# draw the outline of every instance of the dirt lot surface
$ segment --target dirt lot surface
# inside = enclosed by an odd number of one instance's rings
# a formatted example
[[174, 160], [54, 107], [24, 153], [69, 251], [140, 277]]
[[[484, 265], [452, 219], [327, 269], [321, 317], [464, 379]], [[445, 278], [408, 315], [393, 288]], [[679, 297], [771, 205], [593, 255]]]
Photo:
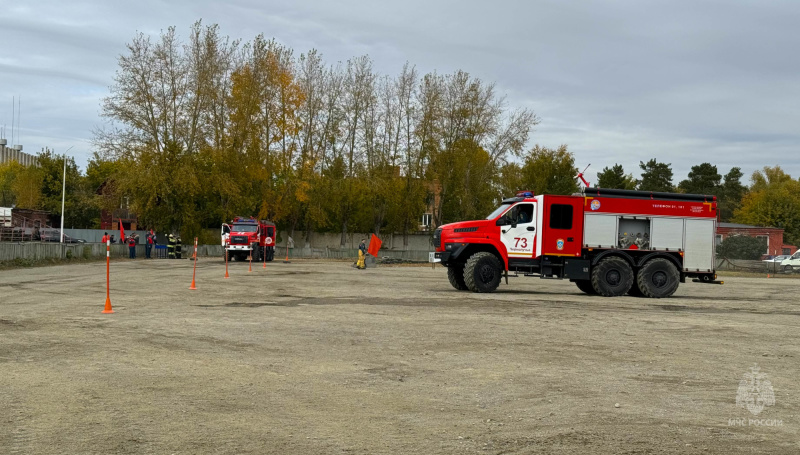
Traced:
[[[482, 295], [452, 290], [442, 267], [378, 267], [360, 271], [343, 262], [299, 261], [262, 264], [231, 263], [229, 280], [219, 259], [206, 259], [197, 266], [197, 290], [188, 290], [193, 275], [190, 260], [112, 261], [111, 300], [115, 314], [101, 314], [106, 296], [104, 263], [0, 271], [0, 454], [440, 454], [461, 453], [500, 454], [799, 453], [800, 449], [799, 279], [730, 277], [724, 286], [687, 283], [670, 299], [605, 298], [583, 295], [570, 282], [517, 277], [494, 294]], [[754, 396], [739, 384], [758, 364], [761, 398], [772, 389], [775, 403], [756, 414], [736, 404], [736, 398]]]

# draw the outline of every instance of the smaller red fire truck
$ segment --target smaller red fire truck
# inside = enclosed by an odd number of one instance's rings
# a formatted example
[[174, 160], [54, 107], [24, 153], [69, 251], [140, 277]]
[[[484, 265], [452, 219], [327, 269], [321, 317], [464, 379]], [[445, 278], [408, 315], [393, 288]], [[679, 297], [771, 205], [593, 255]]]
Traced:
[[656, 298], [670, 297], [688, 276], [697, 282], [723, 284], [715, 279], [715, 243], [717, 204], [715, 196], [594, 188], [585, 188], [583, 192], [569, 196], [553, 195], [534, 195], [529, 192], [518, 192], [515, 197], [503, 200], [501, 205], [484, 220], [459, 222], [444, 225], [435, 230], [433, 238], [436, 257], [447, 267], [449, 281], [455, 289], [477, 292], [494, 292], [504, 275], [507, 285], [509, 274], [571, 280], [582, 292], [607, 296], [635, 295]]
[[221, 230], [221, 237], [222, 245], [227, 251], [228, 257], [238, 261], [244, 261], [252, 254], [252, 261], [272, 261], [274, 257], [276, 228], [274, 223], [264, 220], [257, 220], [252, 217], [248, 218], [237, 216], [228, 224], [223, 224]]

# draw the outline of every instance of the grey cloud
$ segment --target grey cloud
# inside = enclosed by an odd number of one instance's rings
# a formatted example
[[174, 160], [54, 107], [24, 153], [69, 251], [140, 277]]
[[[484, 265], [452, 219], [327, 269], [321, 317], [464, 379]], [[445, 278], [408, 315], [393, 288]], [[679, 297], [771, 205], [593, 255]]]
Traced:
[[432, 1], [378, 2], [361, 0], [284, 2], [252, 0], [234, 0], [229, 2], [144, 0], [135, 7], [118, 2], [83, 1], [71, 2], [42, 1], [15, 8], [0, 21], [0, 27], [15, 38], [0, 48], [0, 123], [10, 123], [2, 104], [19, 94], [23, 97], [23, 138], [30, 138], [32, 149], [74, 138], [89, 142], [92, 128], [103, 121], [98, 116], [100, 101], [112, 81], [118, 58], [137, 31], [155, 34], [174, 24], [183, 38], [192, 22], [219, 23], [221, 34], [249, 41], [259, 33], [275, 38], [300, 53], [316, 47], [330, 64], [368, 53], [381, 73], [396, 74], [407, 60], [422, 72], [448, 73], [460, 68], [486, 81], [496, 82], [498, 92], [508, 94], [509, 107], [533, 108], [542, 120], [530, 142], [553, 147], [566, 143], [575, 154], [578, 167], [592, 162], [591, 173], [618, 162], [638, 176], [638, 163], [653, 158], [672, 163], [676, 181], [683, 179], [691, 166], [708, 160], [724, 174], [731, 166], [741, 166], [746, 175], [766, 165], [780, 164], [795, 177], [800, 176], [800, 133], [797, 126], [800, 121], [800, 60], [794, 57], [800, 41], [795, 25], [800, 22], [800, 5], [795, 2], [659, 1], [569, 2], [555, 1], [436, 2]]

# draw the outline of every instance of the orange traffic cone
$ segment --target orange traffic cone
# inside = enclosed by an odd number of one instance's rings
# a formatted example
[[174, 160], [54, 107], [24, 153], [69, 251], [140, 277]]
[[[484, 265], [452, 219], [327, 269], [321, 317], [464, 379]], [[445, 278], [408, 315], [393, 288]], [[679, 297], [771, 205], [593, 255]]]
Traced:
[[110, 298], [108, 295], [105, 303], [105, 307], [103, 311], [101, 312], [105, 314], [114, 313], [114, 312], [111, 305]]
[[105, 314], [114, 313], [111, 305], [110, 298], [110, 241], [107, 241], [107, 295], [104, 310], [101, 312]]
[[225, 256], [225, 263], [226, 267], [225, 274], [224, 278], [227, 279], [229, 278], [228, 267], [228, 253], [226, 249]]
[[194, 256], [194, 261], [193, 276], [191, 285], [189, 289], [191, 290], [195, 290], [197, 289], [195, 283], [196, 268], [197, 260], [197, 238], [195, 238], [195, 248], [193, 256]]

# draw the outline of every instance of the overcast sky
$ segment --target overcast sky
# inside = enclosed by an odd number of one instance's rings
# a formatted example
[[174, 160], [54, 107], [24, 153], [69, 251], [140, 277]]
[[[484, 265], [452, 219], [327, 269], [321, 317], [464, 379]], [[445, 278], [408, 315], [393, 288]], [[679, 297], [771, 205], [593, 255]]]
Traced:
[[638, 163], [652, 158], [672, 164], [675, 184], [685, 178], [691, 166], [710, 161], [724, 176], [734, 165], [743, 168], [745, 185], [752, 171], [777, 164], [797, 179], [800, 174], [800, 1], [637, 1], [574, 2], [563, 0], [476, 1], [408, 0], [271, 1], [243, 0], [98, 1], [0, 0], [0, 122], [10, 146], [12, 137], [12, 97], [22, 98], [18, 132], [13, 130], [14, 141], [35, 155], [45, 146], [72, 155], [83, 169], [92, 153], [92, 130], [105, 121], [99, 116], [101, 99], [109, 93], [119, 57], [138, 31], [155, 36], [173, 24], [184, 40], [192, 23], [219, 24], [221, 34], [250, 41], [260, 32], [294, 49], [296, 55], [315, 47], [329, 64], [368, 53], [379, 73], [397, 76], [406, 60], [423, 72], [449, 73], [460, 69], [497, 86], [497, 92], [505, 94], [510, 108], [530, 107], [541, 119], [529, 142], [549, 147], [567, 144], [579, 168], [592, 164], [587, 176], [595, 184], [597, 171], [617, 163], [638, 178]]

